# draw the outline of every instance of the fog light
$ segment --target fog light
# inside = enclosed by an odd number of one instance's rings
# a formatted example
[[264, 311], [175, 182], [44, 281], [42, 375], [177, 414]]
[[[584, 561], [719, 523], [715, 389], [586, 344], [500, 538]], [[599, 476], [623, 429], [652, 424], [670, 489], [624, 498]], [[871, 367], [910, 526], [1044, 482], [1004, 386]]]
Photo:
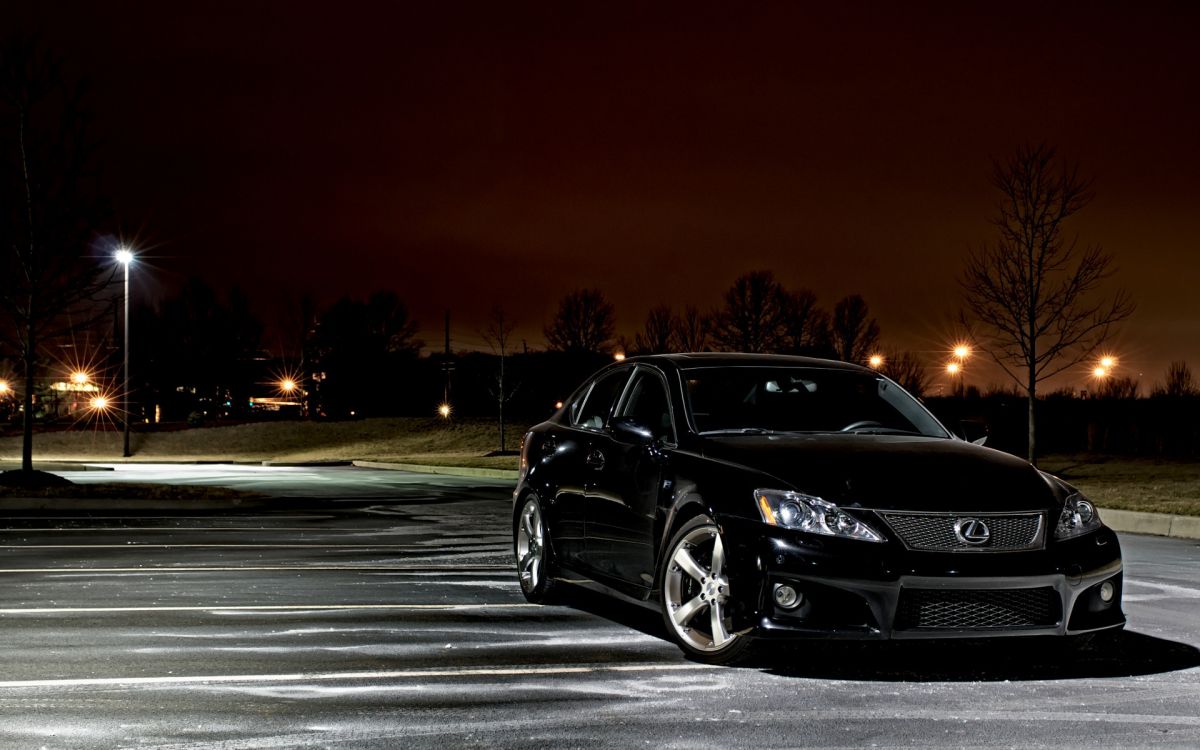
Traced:
[[776, 604], [783, 609], [791, 610], [799, 606], [803, 600], [803, 596], [792, 587], [785, 584], [776, 584], [773, 593]]
[[1111, 581], [1104, 581], [1099, 588], [1099, 593], [1100, 599], [1107, 604], [1113, 600], [1115, 593], [1115, 587]]

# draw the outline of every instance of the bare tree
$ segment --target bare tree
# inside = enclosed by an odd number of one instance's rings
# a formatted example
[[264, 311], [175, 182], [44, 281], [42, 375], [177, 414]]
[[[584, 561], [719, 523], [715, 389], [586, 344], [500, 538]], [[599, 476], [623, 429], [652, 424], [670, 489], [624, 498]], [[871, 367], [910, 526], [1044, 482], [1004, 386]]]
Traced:
[[1138, 398], [1140, 388], [1137, 380], [1130, 376], [1110, 376], [1103, 379], [1096, 391], [1096, 398], [1119, 400], [1126, 400]]
[[864, 363], [878, 342], [880, 329], [876, 320], [869, 317], [868, 305], [860, 295], [852, 295], [844, 298], [835, 305], [831, 328], [834, 349], [837, 357], [845, 362]]
[[91, 324], [109, 308], [97, 302], [112, 278], [111, 265], [108, 273], [86, 253], [90, 236], [105, 212], [93, 189], [92, 154], [86, 135], [83, 86], [67, 84], [61, 60], [39, 49], [35, 41], [15, 38], [0, 51], [0, 249], [0, 309], [6, 319], [3, 334], [11, 340], [22, 367], [23, 438], [22, 472], [32, 473], [34, 387], [42, 344]]
[[499, 358], [499, 365], [495, 389], [490, 390], [497, 402], [499, 425], [500, 453], [506, 452], [506, 437], [504, 411], [504, 405], [514, 394], [517, 388], [506, 388], [505, 369], [509, 341], [516, 324], [507, 317], [502, 307], [496, 304], [490, 312], [487, 325], [480, 333], [492, 350]]
[[719, 347], [727, 351], [758, 353], [779, 351], [786, 345], [786, 325], [788, 305], [787, 293], [770, 271], [753, 271], [740, 276], [724, 294], [724, 306], [715, 313], [712, 336]]
[[650, 310], [645, 321], [642, 332], [636, 334], [632, 350], [640, 354], [652, 354], [676, 351], [676, 330], [675, 319], [669, 306], [665, 305], [658, 305]]
[[1196, 396], [1200, 391], [1195, 384], [1192, 372], [1186, 361], [1174, 361], [1169, 364], [1165, 376], [1164, 384], [1154, 390], [1153, 395], [1157, 397], [1180, 398], [1188, 398]]
[[1063, 163], [1050, 146], [1022, 146], [1007, 162], [994, 162], [991, 182], [1001, 195], [993, 222], [997, 237], [970, 254], [961, 282], [968, 308], [981, 325], [980, 342], [998, 364], [1024, 390], [1028, 398], [1028, 459], [1036, 463], [1036, 429], [1035, 408], [1039, 383], [1087, 358], [1107, 337], [1112, 326], [1130, 315], [1134, 306], [1125, 291], [1118, 291], [1110, 298], [1095, 299], [1102, 282], [1112, 274], [1112, 258], [1096, 246], [1079, 247], [1076, 236], [1067, 236], [1065, 222], [1089, 204], [1093, 197], [1089, 181], [1080, 178], [1077, 166]]
[[680, 351], [689, 352], [702, 352], [708, 349], [711, 329], [711, 320], [694, 306], [687, 305], [682, 314], [673, 320], [675, 331], [675, 339]]
[[817, 306], [817, 296], [807, 288], [786, 294], [785, 319], [784, 323], [785, 335], [784, 351], [789, 353], [818, 356], [828, 356], [832, 351], [832, 342], [830, 326], [830, 317], [828, 312]]
[[888, 350], [883, 355], [884, 360], [880, 369], [881, 373], [894, 381], [916, 398], [922, 398], [932, 385], [933, 379], [918, 356], [908, 351], [902, 352], [895, 350]]
[[608, 302], [600, 290], [582, 289], [568, 294], [562, 299], [554, 320], [543, 330], [550, 348], [565, 352], [586, 353], [607, 353], [610, 349], [615, 330], [615, 317], [613, 305]]

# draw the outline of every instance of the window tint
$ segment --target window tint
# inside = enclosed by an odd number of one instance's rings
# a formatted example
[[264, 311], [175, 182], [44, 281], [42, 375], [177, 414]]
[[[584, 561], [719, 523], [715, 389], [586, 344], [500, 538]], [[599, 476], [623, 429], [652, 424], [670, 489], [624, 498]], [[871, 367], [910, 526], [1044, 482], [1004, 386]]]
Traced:
[[667, 394], [662, 379], [653, 373], [645, 370], [639, 370], [629, 390], [629, 394], [621, 409], [621, 416], [633, 417], [640, 423], [649, 427], [656, 438], [661, 438], [674, 443], [675, 437], [671, 420]]
[[590, 429], [602, 429], [606, 423], [613, 404], [619, 396], [629, 376], [629, 369], [622, 369], [607, 374], [596, 381], [574, 418], [573, 425]]

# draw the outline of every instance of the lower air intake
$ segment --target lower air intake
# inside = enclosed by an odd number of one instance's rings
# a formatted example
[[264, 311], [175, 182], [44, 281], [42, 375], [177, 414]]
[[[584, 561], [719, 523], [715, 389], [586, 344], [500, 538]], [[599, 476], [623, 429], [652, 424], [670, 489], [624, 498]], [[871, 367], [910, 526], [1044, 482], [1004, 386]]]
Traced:
[[905, 589], [901, 592], [895, 626], [896, 630], [929, 629], [953, 629], [982, 630], [1012, 628], [1054, 627], [1061, 618], [1061, 603], [1058, 593], [1051, 587], [1023, 589], [961, 590]]

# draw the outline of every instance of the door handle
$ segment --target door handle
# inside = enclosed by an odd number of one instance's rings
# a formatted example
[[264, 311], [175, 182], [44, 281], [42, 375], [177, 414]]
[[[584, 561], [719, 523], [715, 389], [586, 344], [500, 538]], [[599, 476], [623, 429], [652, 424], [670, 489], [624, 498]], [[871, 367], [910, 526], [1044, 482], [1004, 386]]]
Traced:
[[586, 465], [594, 469], [598, 470], [602, 469], [605, 463], [605, 455], [599, 450], [594, 448], [587, 456], [585, 460]]

